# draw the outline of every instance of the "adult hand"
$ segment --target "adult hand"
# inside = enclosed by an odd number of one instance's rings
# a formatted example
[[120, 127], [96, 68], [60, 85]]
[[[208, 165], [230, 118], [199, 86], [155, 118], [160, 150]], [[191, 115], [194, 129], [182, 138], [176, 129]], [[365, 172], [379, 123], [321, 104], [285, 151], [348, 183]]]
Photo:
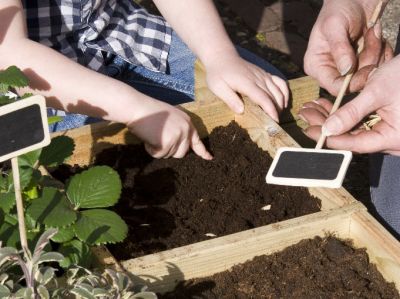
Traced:
[[[400, 71], [400, 56], [393, 59], [373, 72], [367, 82], [362, 92], [355, 98], [328, 117], [328, 111], [332, 109], [332, 104], [323, 98], [313, 102], [305, 104], [299, 113], [300, 117], [307, 121], [311, 126], [304, 131], [307, 135], [316, 141], [319, 137], [322, 125], [327, 136], [327, 146], [331, 148], [349, 150], [360, 153], [384, 152], [400, 156], [400, 93], [398, 81], [398, 74]], [[362, 130], [356, 127], [366, 116], [375, 111], [380, 117], [381, 121], [370, 130]]]
[[[344, 79], [343, 76], [350, 72], [355, 72], [349, 88], [350, 92], [362, 90], [370, 72], [376, 67], [393, 57], [393, 52], [389, 44], [382, 39], [381, 29], [381, 25], [378, 23], [373, 27], [368, 30], [368, 22], [379, 1], [377, 0], [326, 0], [311, 33], [309, 42], [304, 61], [304, 66], [305, 72], [319, 81], [321, 86], [326, 89], [332, 94], [337, 94]], [[364, 50], [357, 58], [354, 46], [363, 35], [365, 39]]]
[[225, 102], [236, 113], [243, 113], [244, 109], [244, 105], [237, 92], [248, 97], [259, 106], [276, 121], [279, 122], [278, 113], [288, 106], [289, 92], [286, 82], [280, 78], [270, 74], [258, 67], [244, 60], [237, 54], [222, 54], [216, 59], [212, 61], [209, 60], [205, 65], [207, 77], [207, 83], [211, 91]]
[[142, 105], [138, 109], [139, 111], [137, 115], [143, 115], [127, 125], [130, 131], [144, 141], [146, 151], [152, 156], [156, 158], [170, 158], [168, 157], [183, 158], [190, 148], [200, 157], [207, 160], [212, 160], [211, 154], [207, 151], [191, 121], [190, 117], [185, 113], [177, 108], [165, 103], [150, 98], [146, 98]]

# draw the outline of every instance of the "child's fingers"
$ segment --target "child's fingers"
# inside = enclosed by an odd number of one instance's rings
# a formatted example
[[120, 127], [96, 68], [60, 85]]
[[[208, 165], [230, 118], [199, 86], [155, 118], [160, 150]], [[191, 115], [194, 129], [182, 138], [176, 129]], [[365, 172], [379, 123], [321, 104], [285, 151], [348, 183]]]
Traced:
[[244, 109], [244, 104], [243, 102], [235, 91], [230, 88], [226, 83], [220, 83], [212, 89], [213, 93], [218, 97], [224, 101], [230, 108], [232, 110], [236, 113], [239, 114], [243, 113]]
[[319, 99], [312, 101], [318, 104], [319, 105], [324, 108], [324, 110], [328, 112], [328, 115], [331, 110], [333, 106], [333, 103], [327, 99], [323, 98], [319, 98]]
[[196, 130], [193, 128], [192, 134], [191, 136], [190, 145], [195, 154], [206, 160], [211, 160], [213, 159], [212, 155], [208, 152], [205, 146], [201, 140]]
[[271, 78], [274, 83], [278, 86], [284, 97], [284, 108], [286, 108], [288, 107], [289, 97], [289, 89], [287, 83], [282, 79], [274, 75], [272, 75]]
[[278, 113], [272, 98], [270, 94], [265, 90], [254, 83], [250, 83], [252, 84], [247, 84], [243, 85], [239, 91], [241, 93], [249, 97], [250, 101], [251, 100], [262, 108], [271, 118], [277, 122], [279, 122], [279, 120]]
[[279, 110], [283, 110], [285, 107], [285, 100], [284, 95], [280, 89], [272, 80], [272, 79], [269, 78], [265, 80], [265, 83], [267, 88], [272, 95], [275, 100], [275, 102], [279, 108]]
[[182, 141], [172, 156], [174, 158], [183, 158], [186, 154], [188, 151], [190, 147], [190, 143], [188, 139], [186, 139]]

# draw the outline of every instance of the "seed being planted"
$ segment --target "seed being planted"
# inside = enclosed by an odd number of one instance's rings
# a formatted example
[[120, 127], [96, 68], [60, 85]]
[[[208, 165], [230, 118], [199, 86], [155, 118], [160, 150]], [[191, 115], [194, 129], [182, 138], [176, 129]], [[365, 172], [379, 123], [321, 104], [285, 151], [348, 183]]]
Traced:
[[206, 233], [205, 236], [210, 237], [217, 237], [215, 234], [211, 233]]
[[270, 204], [263, 207], [262, 206], [262, 210], [267, 211], [271, 209], [271, 205]]
[[199, 201], [199, 202], [203, 202], [204, 200], [202, 197]]
[[150, 226], [150, 224], [143, 223], [145, 224], [140, 224], [140, 226], [145, 227]]

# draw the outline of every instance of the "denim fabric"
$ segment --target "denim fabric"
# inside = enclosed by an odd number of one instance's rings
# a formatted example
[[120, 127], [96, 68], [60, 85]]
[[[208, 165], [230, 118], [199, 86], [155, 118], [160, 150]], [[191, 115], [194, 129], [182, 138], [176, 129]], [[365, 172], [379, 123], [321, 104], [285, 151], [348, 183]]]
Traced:
[[[128, 84], [138, 90], [150, 96], [173, 105], [189, 102], [194, 100], [194, 64], [196, 57], [177, 35], [173, 31], [170, 52], [168, 56], [168, 68], [166, 74], [152, 71], [142, 67], [131, 65], [118, 57], [111, 60], [107, 65], [106, 70], [106, 74]], [[61, 111], [57, 111], [53, 109], [48, 109], [48, 115], [59, 115], [64, 116], [63, 121], [51, 126], [50, 131], [61, 131], [78, 127], [98, 121], [98, 119], [77, 114], [66, 114]], [[257, 65], [266, 71], [273, 74], [284, 78], [283, 74], [273, 66], [258, 56], [243, 48], [237, 47], [238, 52], [244, 59]]]
[[385, 226], [400, 240], [400, 157], [391, 155], [379, 154], [370, 155], [370, 171], [371, 197], [372, 203], [375, 209], [373, 212], [377, 218], [382, 221]]
[[[373, 212], [390, 231], [400, 240], [400, 156], [387, 155], [383, 154], [374, 154], [370, 156], [370, 190], [372, 203], [375, 209]], [[400, 36], [398, 35], [395, 54], [398, 55], [400, 52]]]

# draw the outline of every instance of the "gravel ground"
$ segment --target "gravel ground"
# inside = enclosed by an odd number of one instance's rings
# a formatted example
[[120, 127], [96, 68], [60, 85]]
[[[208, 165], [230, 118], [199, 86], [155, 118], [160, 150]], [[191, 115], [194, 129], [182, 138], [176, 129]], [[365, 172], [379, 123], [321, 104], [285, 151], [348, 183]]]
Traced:
[[383, 14], [382, 19], [382, 24], [384, 37], [387, 39], [394, 49], [396, 43], [396, 39], [399, 27], [400, 19], [400, 0], [391, 0], [387, 6]]

